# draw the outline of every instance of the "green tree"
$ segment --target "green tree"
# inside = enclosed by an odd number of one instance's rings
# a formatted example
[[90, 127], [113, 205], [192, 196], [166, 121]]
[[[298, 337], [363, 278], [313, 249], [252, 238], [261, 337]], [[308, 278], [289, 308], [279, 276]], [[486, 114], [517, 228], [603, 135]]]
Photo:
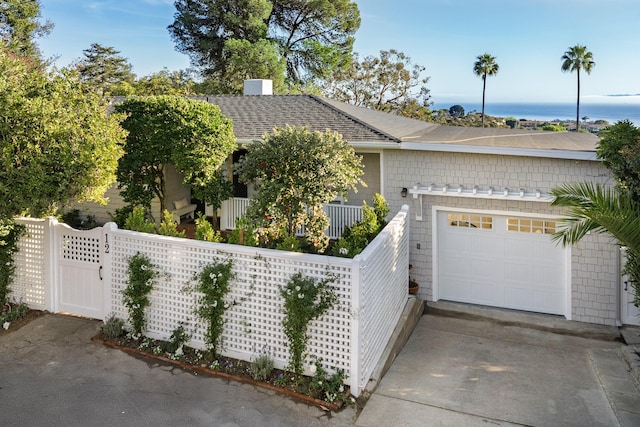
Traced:
[[482, 78], [483, 82], [482, 109], [482, 127], [485, 128], [485, 105], [486, 83], [487, 76], [492, 76], [497, 74], [499, 70], [499, 66], [496, 62], [496, 58], [488, 53], [481, 54], [476, 59], [473, 70], [475, 75]]
[[[149, 208], [154, 197], [159, 197], [161, 212], [165, 210], [165, 167], [170, 164], [175, 166], [178, 171], [184, 175], [183, 183], [198, 191], [207, 188], [212, 192], [211, 183], [217, 179], [216, 172], [236, 147], [231, 120], [221, 114], [219, 107], [204, 101], [198, 101], [175, 96], [131, 97], [115, 107], [116, 111], [128, 115], [121, 125], [129, 132], [124, 149], [125, 153], [118, 165], [117, 175], [119, 188], [125, 201], [132, 204], [138, 204]], [[203, 201], [207, 202], [207, 192], [198, 193], [205, 197]]]
[[580, 240], [588, 232], [592, 230], [609, 232], [623, 245], [627, 247], [627, 263], [624, 270], [629, 276], [635, 292], [635, 304], [640, 306], [640, 130], [626, 119], [601, 131], [601, 138], [597, 148], [597, 156], [613, 174], [618, 184], [616, 188], [604, 188], [586, 183], [554, 189], [553, 193], [556, 197], [554, 204], [569, 208], [569, 217], [565, 220], [566, 226], [557, 236], [565, 244], [572, 244]]
[[295, 87], [318, 77], [325, 77], [335, 66], [343, 66], [350, 61], [354, 35], [360, 24], [359, 12], [356, 4], [348, 0], [286, 0], [175, 0], [176, 11], [174, 24], [169, 26], [169, 31], [179, 51], [190, 55], [192, 63], [203, 70], [204, 74], [215, 79], [223, 86], [225, 79], [237, 81], [247, 78], [272, 78], [277, 87], [281, 78], [279, 74], [286, 71], [287, 85]]
[[624, 120], [606, 128], [600, 134], [600, 140], [598, 144], [597, 151], [598, 158], [602, 160], [604, 165], [610, 170], [618, 181], [621, 188], [632, 193], [636, 201], [640, 202], [640, 128], [636, 127], [629, 120]]
[[187, 71], [170, 71], [165, 68], [163, 70], [137, 79], [132, 86], [133, 92], [137, 95], [149, 96], [156, 95], [185, 95], [194, 94], [195, 83]]
[[571, 72], [576, 71], [577, 77], [577, 99], [576, 122], [576, 131], [578, 131], [580, 122], [579, 120], [580, 114], [579, 115], [580, 107], [580, 71], [583, 70], [589, 75], [596, 63], [593, 60], [593, 54], [589, 51], [588, 51], [586, 46], [576, 45], [571, 47], [565, 52], [561, 58], [562, 62], [561, 69], [564, 72]]
[[38, 0], [3, 0], [0, 4], [0, 39], [9, 50], [21, 56], [39, 57], [40, 53], [34, 39], [48, 35], [54, 26], [50, 21], [41, 22], [40, 3]]
[[111, 47], [105, 47], [97, 43], [93, 43], [89, 49], [83, 50], [84, 58], [77, 62], [76, 67], [79, 71], [83, 81], [93, 88], [99, 93], [104, 95], [111, 94], [113, 89], [124, 83], [132, 84], [135, 76], [132, 72], [132, 66], [127, 59], [119, 55], [120, 52]]
[[457, 104], [452, 106], [449, 109], [449, 114], [453, 117], [462, 117], [465, 115], [465, 111], [463, 107]]
[[354, 149], [345, 142], [338, 133], [330, 132], [311, 132], [304, 128], [286, 127], [265, 135], [263, 141], [257, 141], [250, 145], [245, 159], [239, 163], [237, 168], [241, 181], [248, 183], [258, 183], [259, 192], [251, 201], [245, 216], [257, 227], [264, 230], [263, 240], [279, 240], [293, 235], [300, 226], [305, 225], [307, 241], [319, 252], [323, 252], [329, 242], [324, 233], [328, 223], [321, 206], [335, 199], [338, 194], [345, 194], [350, 190], [356, 191], [356, 185], [364, 182], [359, 178], [363, 173], [363, 166], [361, 158], [355, 154]]
[[403, 53], [392, 49], [388, 51], [380, 51], [380, 57], [367, 56], [361, 63], [356, 53], [350, 67], [346, 69], [336, 69], [331, 78], [326, 81], [323, 91], [326, 96], [339, 101], [382, 111], [401, 114], [407, 108], [409, 99], [428, 107], [429, 91], [426, 87], [429, 77], [422, 77], [425, 67], [412, 63], [411, 58]]
[[103, 193], [115, 183], [115, 173], [126, 133], [120, 126], [122, 116], [118, 114], [107, 115], [108, 106], [95, 94], [88, 94], [77, 73], [66, 71], [57, 73], [47, 72], [35, 61], [17, 56], [0, 47], [0, 109], [2, 117], [0, 123], [0, 217], [9, 217], [21, 214], [36, 216], [55, 213], [57, 209], [74, 201], [86, 201], [105, 202]]

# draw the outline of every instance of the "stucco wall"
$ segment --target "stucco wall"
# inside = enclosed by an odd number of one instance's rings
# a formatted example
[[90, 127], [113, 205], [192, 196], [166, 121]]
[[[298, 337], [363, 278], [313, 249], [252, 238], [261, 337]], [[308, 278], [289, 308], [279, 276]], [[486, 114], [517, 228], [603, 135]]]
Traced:
[[[409, 204], [412, 210], [410, 228], [411, 237], [410, 250], [410, 261], [414, 267], [410, 273], [421, 285], [419, 295], [423, 299], [432, 300], [432, 206], [472, 209], [562, 215], [562, 210], [551, 207], [548, 203], [462, 198], [443, 196], [423, 196], [423, 221], [415, 220], [416, 212], [419, 208], [419, 199], [414, 199], [409, 195], [403, 199], [399, 193], [403, 187], [409, 188], [417, 183], [424, 185], [429, 184], [472, 187], [476, 185], [482, 190], [491, 186], [497, 189], [508, 187], [514, 190], [524, 188], [530, 191], [538, 189], [545, 193], [562, 183], [584, 180], [611, 183], [612, 179], [607, 170], [597, 162], [478, 154], [389, 150], [384, 153], [384, 175], [385, 196], [395, 213], [403, 203]], [[619, 278], [617, 272], [618, 250], [607, 235], [591, 234], [571, 249], [571, 311], [573, 320], [603, 324], [614, 325], [617, 317], [617, 305]]]

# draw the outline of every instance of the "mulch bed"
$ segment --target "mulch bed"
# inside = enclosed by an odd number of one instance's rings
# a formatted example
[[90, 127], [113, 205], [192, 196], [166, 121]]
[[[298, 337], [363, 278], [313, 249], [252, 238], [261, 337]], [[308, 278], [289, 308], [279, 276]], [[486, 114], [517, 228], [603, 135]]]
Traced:
[[9, 328], [5, 330], [0, 324], [0, 337], [18, 330], [19, 329], [30, 322], [48, 313], [47, 311], [37, 310], [28, 310], [26, 315], [18, 319], [11, 321]]
[[[321, 399], [310, 387], [311, 378], [305, 376], [297, 378], [290, 372], [274, 369], [265, 381], [259, 381], [252, 378], [250, 369], [251, 363], [246, 361], [220, 356], [215, 358], [215, 365], [212, 369], [212, 361], [208, 360], [204, 352], [185, 346], [183, 355], [174, 359], [170, 353], [164, 352], [157, 354], [152, 350], [161, 345], [161, 341], [146, 339], [151, 344], [144, 348], [140, 348], [141, 341], [126, 337], [111, 339], [100, 332], [91, 340], [106, 346], [123, 351], [134, 356], [151, 359], [161, 363], [176, 366], [188, 372], [204, 374], [241, 382], [268, 389], [319, 407], [324, 410], [337, 412], [344, 408], [344, 401], [329, 402]], [[344, 397], [352, 401], [349, 395], [349, 388], [345, 386]]]

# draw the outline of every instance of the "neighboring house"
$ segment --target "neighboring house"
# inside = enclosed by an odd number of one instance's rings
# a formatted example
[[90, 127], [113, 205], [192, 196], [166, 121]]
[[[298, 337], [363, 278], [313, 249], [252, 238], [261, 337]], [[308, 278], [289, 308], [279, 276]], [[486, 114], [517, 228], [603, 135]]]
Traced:
[[[583, 133], [441, 126], [358, 107], [312, 95], [263, 95], [259, 96], [204, 96], [199, 98], [220, 106], [222, 113], [232, 119], [239, 144], [249, 143], [278, 126], [305, 126], [310, 130], [339, 132], [364, 158], [366, 187], [348, 196], [347, 205], [359, 205], [379, 191], [396, 213], [404, 203], [411, 207], [411, 276], [420, 283], [419, 297], [429, 301], [446, 300], [559, 315], [567, 319], [609, 325], [638, 322], [621, 286], [619, 249], [606, 234], [590, 234], [574, 247], [563, 248], [552, 242], [550, 236], [556, 229], [563, 210], [550, 206], [549, 190], [561, 184], [586, 180], [613, 185], [612, 175], [596, 160], [595, 149], [598, 137]], [[237, 184], [236, 195], [248, 197], [252, 191]]]

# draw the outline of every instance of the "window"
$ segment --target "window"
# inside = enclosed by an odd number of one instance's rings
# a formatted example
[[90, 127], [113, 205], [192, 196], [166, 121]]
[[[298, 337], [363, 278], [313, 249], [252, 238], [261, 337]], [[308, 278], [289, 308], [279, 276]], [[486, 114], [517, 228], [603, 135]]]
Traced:
[[556, 221], [545, 219], [521, 218], [511, 217], [507, 219], [507, 230], [511, 232], [536, 233], [537, 234], [552, 234], [556, 232]]
[[476, 228], [483, 229], [492, 229], [492, 217], [478, 215], [468, 214], [448, 214], [448, 225], [458, 227]]

